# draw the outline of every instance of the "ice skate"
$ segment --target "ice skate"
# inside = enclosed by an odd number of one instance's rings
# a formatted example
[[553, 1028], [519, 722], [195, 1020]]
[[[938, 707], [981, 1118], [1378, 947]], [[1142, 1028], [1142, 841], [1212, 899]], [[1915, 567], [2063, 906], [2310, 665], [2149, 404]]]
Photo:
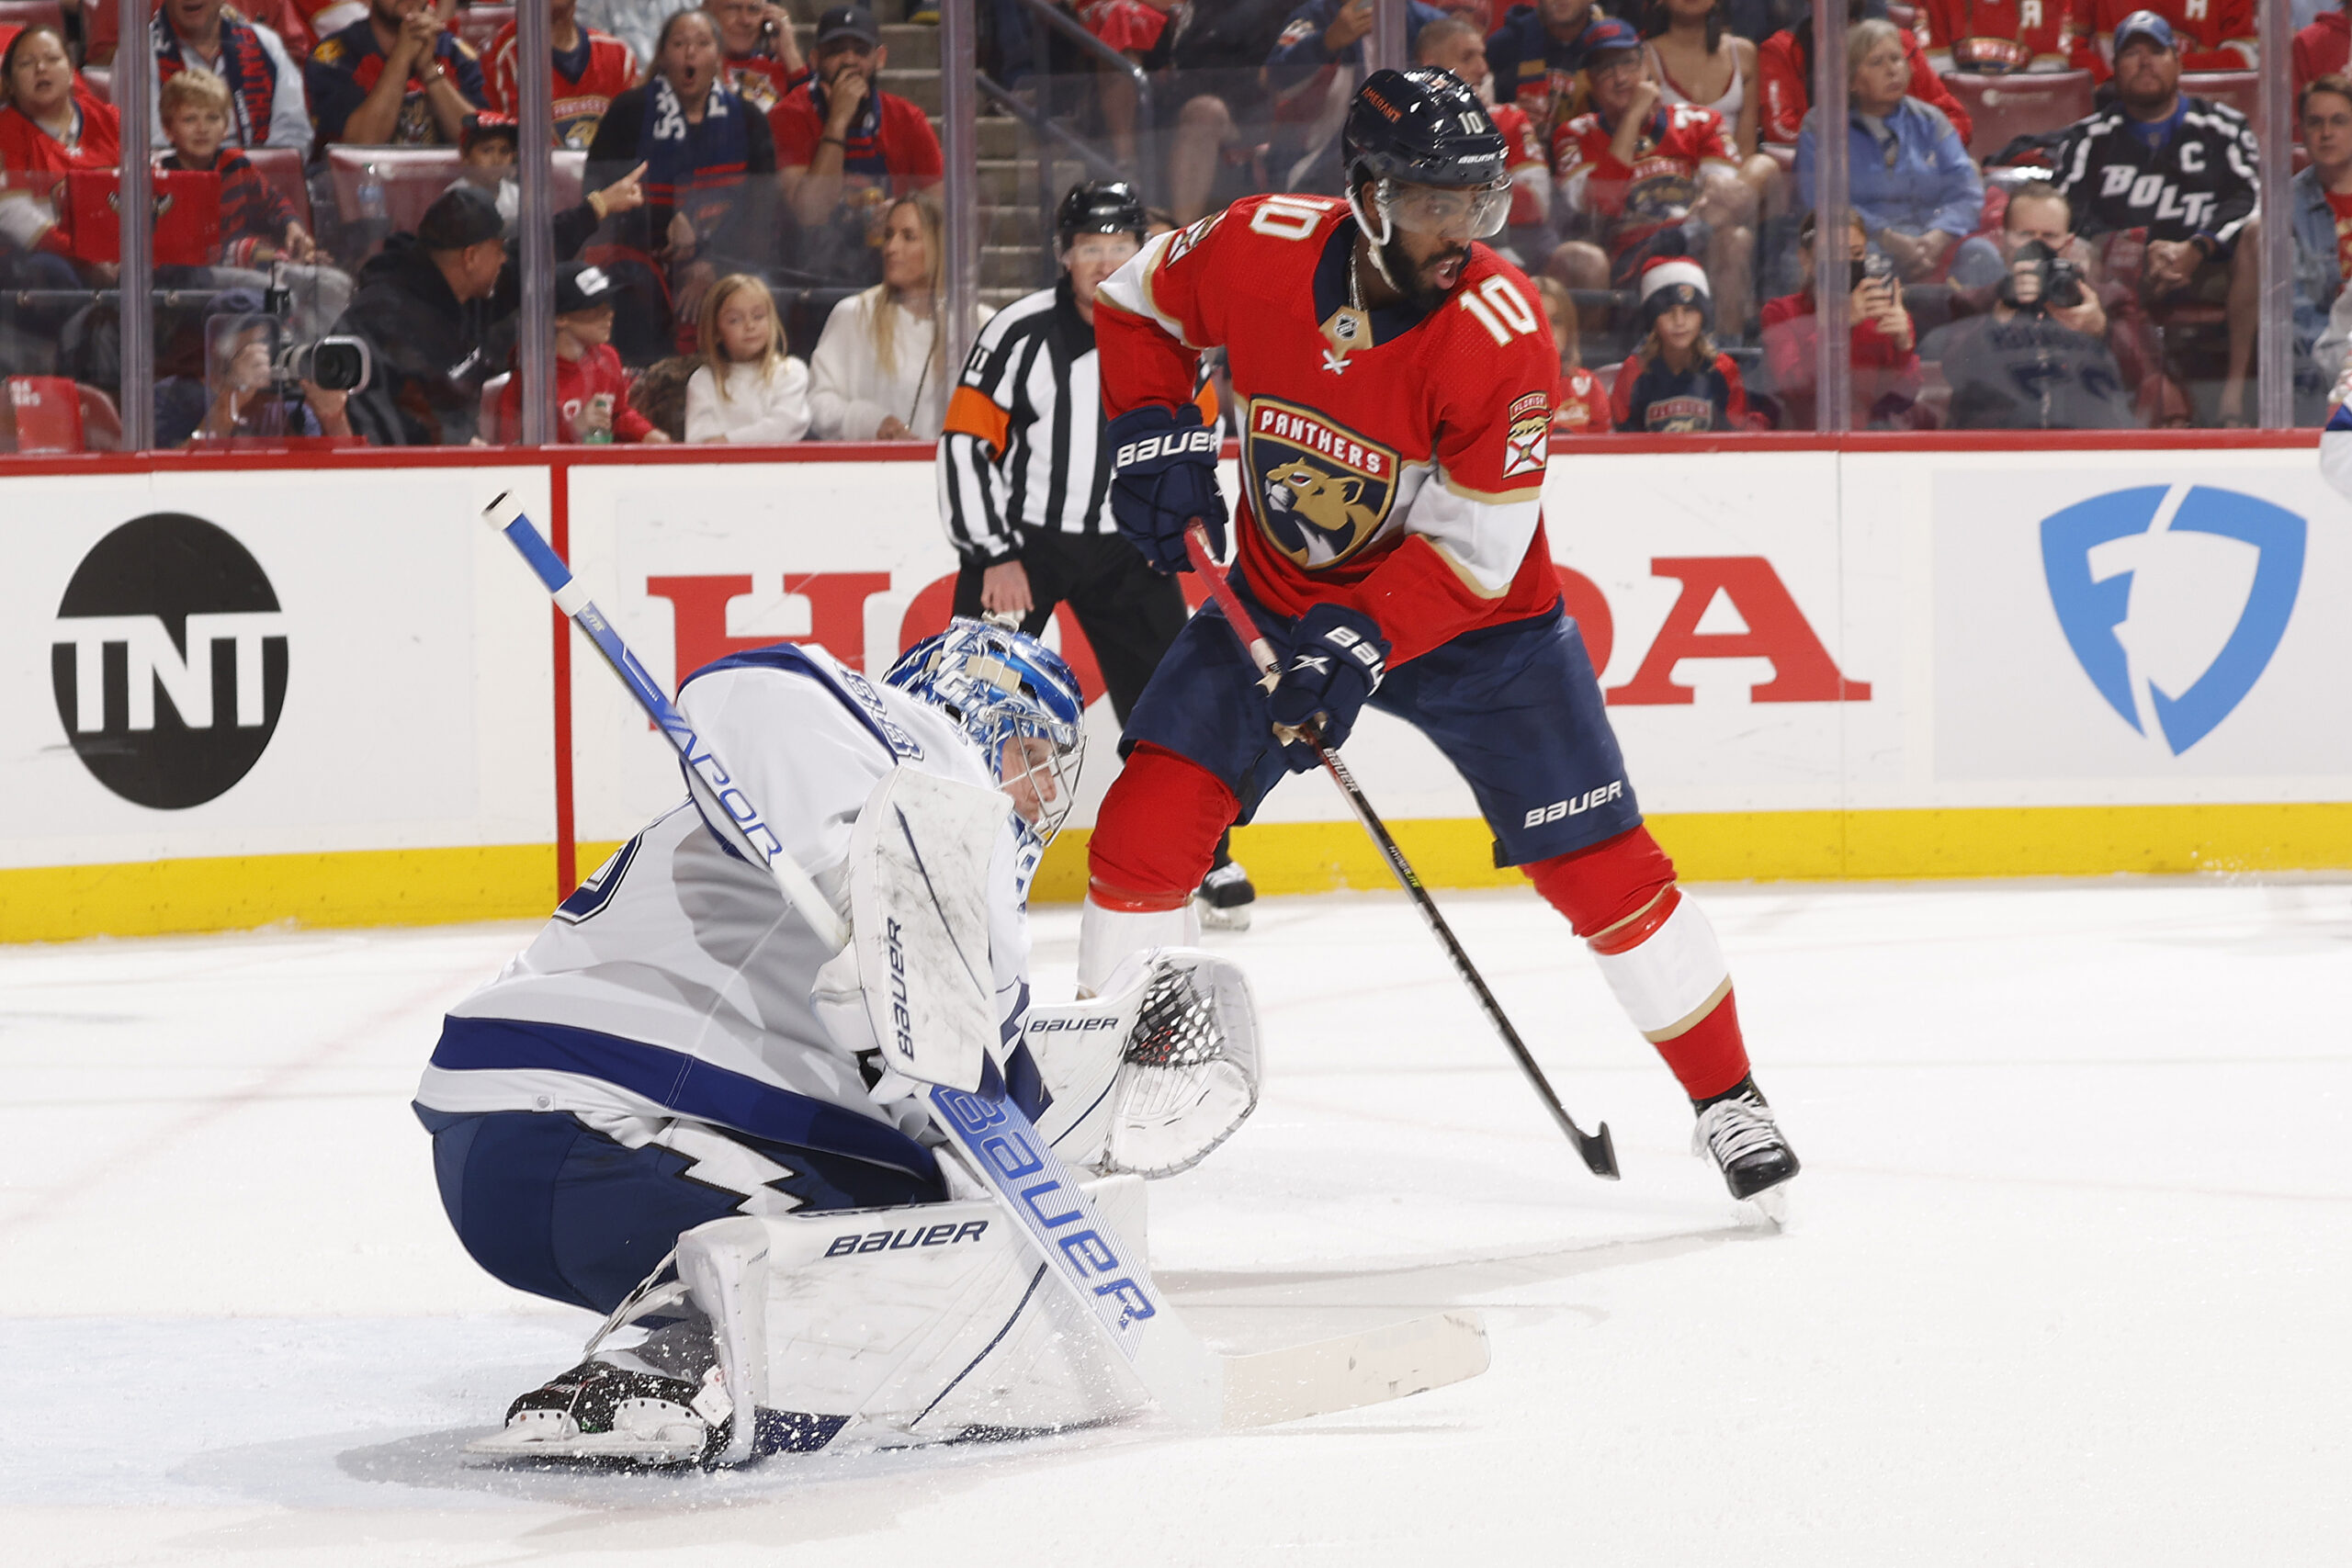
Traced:
[[591, 1359], [512, 1403], [502, 1431], [467, 1445], [467, 1452], [494, 1458], [603, 1462], [646, 1467], [677, 1466], [696, 1462], [723, 1444], [728, 1428], [726, 1397], [714, 1382], [700, 1388], [686, 1381]]
[[1193, 897], [1203, 929], [1242, 931], [1250, 929], [1256, 893], [1241, 863], [1227, 859], [1212, 867]]
[[1800, 1172], [1800, 1162], [1777, 1126], [1776, 1115], [1749, 1078], [1728, 1094], [1709, 1103], [1700, 1111], [1693, 1135], [1693, 1155], [1708, 1155], [1722, 1172], [1734, 1198], [1754, 1201], [1777, 1222], [1781, 1216], [1781, 1186]]

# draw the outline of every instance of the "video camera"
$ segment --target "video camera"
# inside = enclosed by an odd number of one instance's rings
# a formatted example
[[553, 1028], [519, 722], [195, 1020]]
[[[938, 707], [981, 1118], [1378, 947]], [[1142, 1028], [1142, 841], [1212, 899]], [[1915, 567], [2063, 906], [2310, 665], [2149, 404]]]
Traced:
[[[369, 345], [361, 338], [332, 334], [304, 343], [274, 330], [270, 377], [275, 389], [290, 399], [300, 395], [301, 384], [307, 382], [326, 391], [356, 392], [367, 387], [373, 367]], [[292, 312], [292, 293], [284, 281], [283, 263], [273, 265], [270, 285], [264, 294], [264, 312], [276, 322], [287, 322]]]

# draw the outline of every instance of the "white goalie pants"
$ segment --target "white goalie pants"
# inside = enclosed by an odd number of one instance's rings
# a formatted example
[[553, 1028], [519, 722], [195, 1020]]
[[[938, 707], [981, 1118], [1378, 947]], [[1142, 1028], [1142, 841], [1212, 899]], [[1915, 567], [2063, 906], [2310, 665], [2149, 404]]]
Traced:
[[[685, 1298], [709, 1319], [729, 1404], [848, 1419], [831, 1446], [948, 1440], [970, 1433], [1033, 1431], [1099, 1422], [1130, 1413], [1144, 1403], [1130, 1377], [1084, 1323], [1065, 1287], [995, 1201], [976, 1200], [899, 1208], [712, 1221], [681, 1236], [676, 1262]], [[1144, 1250], [1147, 1201], [1141, 1179], [1120, 1175], [1084, 1184], [1104, 1217], [1139, 1254]]]

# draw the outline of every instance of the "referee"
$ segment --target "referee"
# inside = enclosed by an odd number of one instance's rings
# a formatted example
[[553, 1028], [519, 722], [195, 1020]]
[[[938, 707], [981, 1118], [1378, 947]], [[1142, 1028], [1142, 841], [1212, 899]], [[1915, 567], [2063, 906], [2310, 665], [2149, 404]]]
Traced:
[[[1114, 714], [1121, 726], [1190, 614], [1176, 580], [1155, 573], [1117, 531], [1108, 506], [1109, 469], [1093, 326], [1097, 288], [1140, 249], [1148, 220], [1139, 195], [1125, 181], [1102, 181], [1072, 186], [1057, 213], [1056, 248], [1063, 275], [1057, 284], [1008, 305], [983, 326], [949, 403], [937, 452], [941, 513], [961, 561], [953, 606], [956, 615], [1019, 615], [1023, 632], [1039, 635], [1061, 603], [1070, 604], [1100, 666]], [[1223, 845], [1200, 895], [1205, 922], [1245, 930], [1254, 891]], [[1204, 423], [1217, 423], [1214, 391], [1204, 387]]]

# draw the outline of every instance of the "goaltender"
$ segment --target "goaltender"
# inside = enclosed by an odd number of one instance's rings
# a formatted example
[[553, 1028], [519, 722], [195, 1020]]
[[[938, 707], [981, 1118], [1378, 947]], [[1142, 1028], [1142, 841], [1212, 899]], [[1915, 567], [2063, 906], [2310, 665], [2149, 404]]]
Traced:
[[[1064, 1292], [1041, 1288], [1038, 1259], [930, 1125], [922, 1089], [885, 1066], [853, 946], [837, 954], [713, 824], [728, 813], [689, 771], [690, 797], [647, 826], [561, 904], [535, 942], [450, 1014], [416, 1095], [446, 1211], [469, 1254], [505, 1284], [611, 1316], [581, 1364], [513, 1403], [504, 1429], [473, 1449], [502, 1457], [677, 1464], [825, 1447], [854, 1426], [864, 1439], [904, 1443], [1095, 1420], [1120, 1411], [1088, 1334], [1063, 1332]], [[1042, 851], [1072, 803], [1082, 747], [1079, 687], [1061, 659], [1028, 636], [961, 618], [906, 653], [878, 685], [817, 648], [780, 645], [730, 655], [687, 678], [676, 705], [837, 909], [876, 854], [876, 823], [960, 791], [967, 806], [922, 873], [972, 890], [956, 947], [989, 965], [1009, 1093], [1069, 1166], [1157, 1176], [1186, 1168], [1228, 1134], [1255, 1104], [1258, 1064], [1246, 988], [1230, 966], [1194, 952], [1150, 953], [1099, 1002], [1031, 1007], [1025, 898]], [[1139, 1246], [1138, 1183], [1126, 1175], [1090, 1185], [1107, 1215]], [[721, 1360], [755, 1362], [753, 1421], [741, 1422]], [[1181, 1053], [1144, 1051], [1172, 1001], [1190, 1033]], [[605, 1341], [624, 1325], [643, 1333], [626, 1349]]]

